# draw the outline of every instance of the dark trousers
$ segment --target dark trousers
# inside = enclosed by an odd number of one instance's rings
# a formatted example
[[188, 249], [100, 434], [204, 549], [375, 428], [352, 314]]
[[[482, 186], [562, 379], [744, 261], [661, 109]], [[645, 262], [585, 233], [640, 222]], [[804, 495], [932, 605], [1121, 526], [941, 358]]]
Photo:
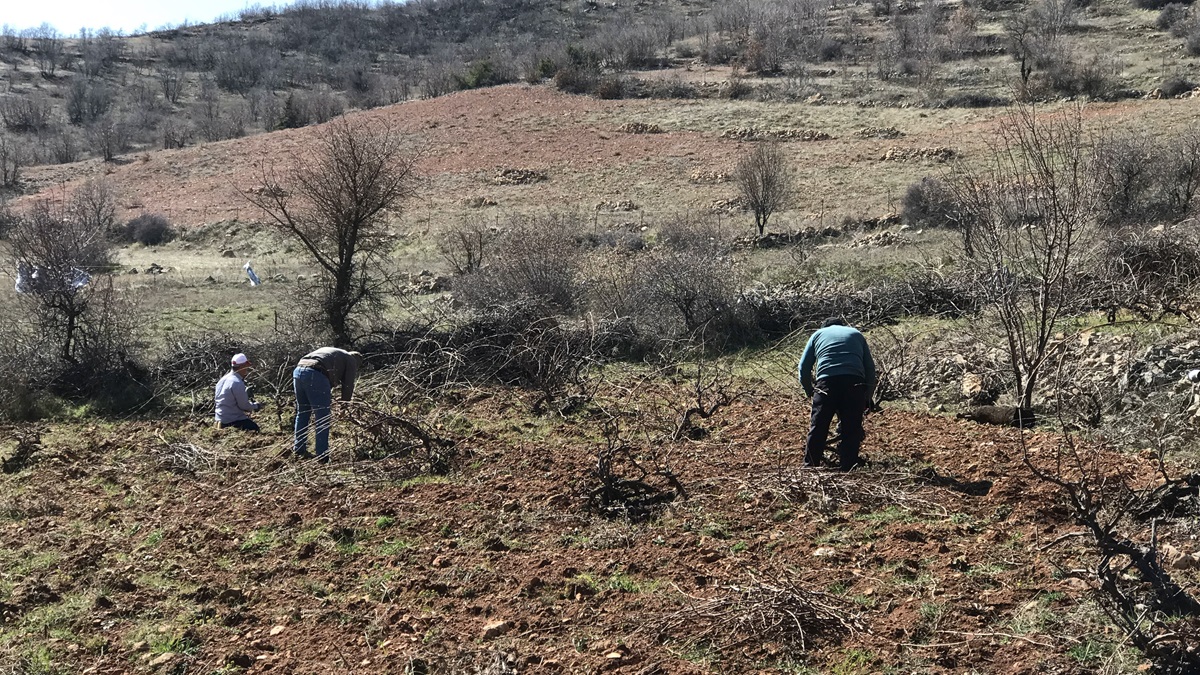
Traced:
[[841, 437], [837, 447], [840, 470], [847, 471], [858, 465], [860, 448], [865, 435], [863, 428], [863, 417], [868, 404], [868, 386], [861, 378], [850, 376], [836, 376], [823, 379], [815, 383], [810, 426], [804, 462], [805, 466], [820, 466], [823, 462], [830, 424], [835, 414], [838, 418], [838, 431]]
[[226, 423], [219, 423], [219, 428], [234, 428], [244, 431], [257, 432], [261, 430], [258, 424], [252, 420], [247, 419]]

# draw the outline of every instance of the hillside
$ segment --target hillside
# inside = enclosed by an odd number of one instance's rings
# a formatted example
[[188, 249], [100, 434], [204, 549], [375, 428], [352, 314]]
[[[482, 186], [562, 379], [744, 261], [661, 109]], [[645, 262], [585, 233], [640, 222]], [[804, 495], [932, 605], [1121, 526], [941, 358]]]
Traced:
[[[604, 516], [587, 507], [597, 446], [586, 421], [555, 428], [513, 412], [525, 405], [501, 390], [459, 411], [471, 431], [462, 472], [423, 478], [403, 462], [349, 463], [342, 449], [329, 469], [291, 465], [277, 458], [290, 439], [272, 426], [264, 438], [247, 441], [187, 420], [60, 426], [44, 432], [30, 467], [3, 479], [4, 652], [27, 654], [17, 672], [351, 672], [622, 673], [786, 672], [1064, 673], [1126, 672], [1141, 662], [1125, 647], [1112, 644], [1082, 579], [1063, 573], [1083, 551], [1070, 542], [1046, 549], [1074, 529], [1070, 517], [1023, 465], [1014, 432], [896, 412], [870, 417], [867, 450], [874, 465], [864, 474], [815, 476], [798, 468], [806, 420], [801, 402], [762, 390], [721, 414], [705, 441], [674, 443], [658, 449], [688, 492], [646, 521]], [[804, 644], [787, 624], [805, 596], [807, 592], [829, 613], [807, 625]], [[1030, 436], [1035, 457], [1058, 441]]]
[[[1200, 671], [1200, 330], [1200, 9], [1150, 0], [994, 0], [842, 3], [825, 0], [412, 0], [401, 4], [305, 3], [285, 10], [249, 8], [236, 20], [138, 35], [0, 33], [0, 255], [8, 284], [0, 303], [0, 675], [259, 673], [1007, 673], [1188, 675]], [[880, 376], [864, 448], [870, 464], [847, 474], [801, 467], [811, 401], [800, 393], [796, 365], [808, 334], [838, 316], [865, 333]], [[292, 457], [293, 367], [316, 346], [336, 344], [366, 355], [353, 401], [336, 404], [332, 465]], [[261, 436], [213, 428], [213, 386], [237, 352], [250, 355]], [[778, 189], [766, 215], [754, 191], [756, 157]]]
[[803, 100], [819, 99], [871, 106], [945, 108], [1002, 106], [1016, 98], [1043, 101], [1077, 97], [1114, 101], [1162, 91], [1168, 97], [1190, 92], [1200, 44], [1200, 19], [1182, 5], [1157, 13], [1116, 0], [1086, 3], [1041, 0], [1031, 3], [891, 3], [844, 5], [817, 0], [762, 3], [754, 8], [731, 0], [695, 3], [662, 0], [635, 3], [487, 2], [427, 0], [369, 8], [349, 3], [301, 5], [285, 10], [247, 9], [238, 20], [130, 36], [100, 30], [74, 36], [8, 29], [0, 38], [0, 61], [9, 65], [0, 102], [2, 189], [28, 192], [37, 185], [21, 187], [19, 167], [72, 162], [88, 156], [111, 160], [155, 148], [175, 148], [324, 122], [344, 112], [517, 81], [552, 82], [562, 90], [605, 98]]
[[[930, 113], [921, 109], [863, 108], [851, 105], [811, 105], [806, 103], [609, 101], [561, 93], [548, 86], [505, 85], [351, 114], [394, 126], [422, 149], [421, 172], [427, 181], [405, 219], [407, 227], [434, 231], [465, 218], [534, 211], [599, 211], [606, 224], [660, 218], [675, 212], [707, 210], [714, 201], [736, 197], [737, 189], [726, 180], [715, 183], [697, 176], [731, 174], [738, 158], [757, 143], [730, 133], [748, 129], [762, 132], [815, 130], [829, 135], [828, 140], [784, 142], [802, 188], [792, 216], [800, 223], [822, 216], [876, 217], [896, 212], [904, 189], [924, 176], [944, 174], [947, 163], [936, 158], [898, 161], [885, 157], [891, 149], [949, 148], [959, 158], [979, 161], [991, 154], [989, 144], [1005, 109], [960, 109]], [[55, 197], [91, 179], [104, 178], [120, 192], [118, 218], [123, 221], [143, 213], [161, 213], [184, 228], [220, 221], [260, 219], [241, 193], [262, 185], [262, 168], [286, 173], [323, 129], [319, 126], [174, 150], [148, 152], [117, 164], [95, 161], [27, 169], [24, 181], [32, 195], [14, 200], [18, 207], [39, 195]], [[1088, 124], [1095, 130], [1127, 128], [1151, 116], [1159, 129], [1185, 129], [1200, 110], [1200, 99], [1095, 104], [1087, 109]], [[496, 184], [498, 170], [529, 169], [545, 172], [548, 179], [527, 184]], [[604, 213], [598, 202], [633, 201], [636, 213]], [[876, 138], [862, 132], [890, 127], [902, 135], [893, 139]], [[632, 133], [622, 128], [630, 124], [655, 125], [662, 133]], [[483, 198], [490, 206], [474, 205]]]

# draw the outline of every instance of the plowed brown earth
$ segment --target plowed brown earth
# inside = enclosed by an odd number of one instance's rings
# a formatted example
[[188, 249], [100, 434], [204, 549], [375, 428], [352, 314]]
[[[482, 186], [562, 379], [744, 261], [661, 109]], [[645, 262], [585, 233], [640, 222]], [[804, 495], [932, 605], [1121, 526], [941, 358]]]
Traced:
[[[914, 179], [943, 172], [945, 165], [934, 162], [881, 162], [888, 148], [950, 147], [967, 160], [985, 157], [1005, 109], [862, 108], [855, 106], [709, 100], [687, 101], [635, 100], [606, 101], [560, 93], [548, 86], [507, 85], [403, 103], [350, 115], [390, 123], [424, 147], [421, 173], [430, 180], [409, 208], [419, 221], [446, 220], [471, 212], [460, 205], [465, 197], [486, 196], [503, 209], [591, 209], [597, 200], [630, 199], [651, 214], [709, 207], [711, 201], [737, 193], [731, 185], [693, 185], [688, 178], [696, 170], [728, 172], [754, 142], [722, 139], [721, 131], [734, 128], [813, 129], [833, 135], [834, 141], [785, 143], [803, 188], [799, 208], [809, 214], [854, 210], [851, 216], [876, 216], [895, 208], [895, 200]], [[120, 191], [121, 220], [145, 213], [164, 213], [174, 225], [193, 226], [231, 219], [254, 220], [262, 215], [243, 198], [244, 192], [262, 185], [262, 168], [284, 171], [302, 159], [323, 130], [317, 126], [168, 150], [137, 153], [107, 164], [96, 159], [69, 165], [33, 167], [23, 173], [29, 195], [17, 201], [18, 207], [38, 195], [57, 198], [87, 178], [104, 176]], [[1153, 115], [1157, 129], [1183, 128], [1194, 122], [1200, 99], [1090, 104], [1085, 115], [1097, 130], [1134, 123]], [[494, 186], [489, 179], [497, 168], [546, 170], [550, 180], [532, 185]], [[854, 131], [868, 126], [898, 126], [906, 135], [898, 140], [856, 139]], [[626, 122], [657, 123], [666, 134], [629, 134], [617, 130]]]
[[[869, 417], [867, 451], [874, 464], [856, 476], [865, 487], [843, 504], [836, 494], [799, 494], [783, 487], [799, 475], [807, 411], [787, 396], [771, 394], [745, 400], [714, 419], [707, 440], [662, 446], [689, 493], [642, 524], [596, 516], [584, 507], [598, 446], [596, 421], [529, 418], [513, 395], [501, 391], [464, 411], [475, 431], [460, 447], [459, 469], [445, 477], [404, 480], [367, 461], [312, 467], [277, 458], [290, 439], [276, 428], [259, 437], [216, 431], [196, 420], [63, 426], [46, 435], [31, 467], [1, 478], [0, 524], [3, 631], [0, 654], [11, 663], [41, 646], [63, 672], [282, 672], [568, 672], [670, 673], [741, 672], [950, 672], [1028, 673], [1094, 672], [1096, 664], [1069, 650], [1086, 640], [1066, 618], [1087, 614], [1083, 581], [1057, 579], [1040, 546], [1069, 531], [1071, 522], [1050, 491], [1023, 467], [1016, 431], [893, 411]], [[789, 581], [828, 596], [845, 616], [861, 615], [864, 633], [810, 637], [804, 652], [753, 635], [735, 648], [690, 642], [691, 619], [663, 633], [669, 615], [752, 579]], [[182, 444], [234, 453], [231, 458], [185, 471], [168, 468], [168, 448]], [[1048, 448], [1053, 439], [1028, 433], [1030, 445]], [[932, 471], [953, 481], [925, 481], [913, 475]]]

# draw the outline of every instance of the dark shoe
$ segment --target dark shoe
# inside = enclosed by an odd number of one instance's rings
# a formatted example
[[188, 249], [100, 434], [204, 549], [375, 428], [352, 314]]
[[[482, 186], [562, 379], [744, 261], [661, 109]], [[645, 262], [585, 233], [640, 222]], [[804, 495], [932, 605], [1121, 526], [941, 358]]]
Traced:
[[321, 464], [329, 464], [330, 460], [329, 456], [325, 455], [327, 456], [321, 456], [317, 458], [317, 461]]
[[847, 472], [858, 469], [866, 469], [869, 465], [869, 460], [864, 456], [860, 456], [857, 460], [848, 466], [844, 465], [839, 465], [839, 470], [843, 472]]
[[313, 454], [306, 451], [296, 452], [295, 455], [298, 459], [303, 460], [308, 460], [313, 458], [314, 456]]

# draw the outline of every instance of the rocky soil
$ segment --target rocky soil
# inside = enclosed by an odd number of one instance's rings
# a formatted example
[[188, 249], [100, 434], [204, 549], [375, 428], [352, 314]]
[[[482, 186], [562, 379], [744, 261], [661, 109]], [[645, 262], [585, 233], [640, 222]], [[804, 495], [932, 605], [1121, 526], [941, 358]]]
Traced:
[[[457, 672], [522, 673], [893, 672], [1094, 673], [1103, 659], [1135, 669], [1139, 662], [1099, 620], [1086, 577], [1062, 572], [1087, 564], [1077, 539], [1046, 548], [1075, 527], [1053, 492], [1024, 468], [1020, 438], [1035, 457], [1054, 449], [1056, 437], [896, 411], [868, 417], [870, 468], [848, 475], [800, 470], [807, 411], [804, 403], [781, 393], [753, 392], [706, 424], [704, 439], [632, 447], [638, 458], [652, 453], [678, 476], [688, 495], [633, 519], [588, 508], [602, 425], [587, 413], [565, 419], [529, 416], [528, 401], [509, 391], [486, 391], [462, 406], [452, 433], [460, 439], [455, 469], [447, 476], [415, 475], [407, 462], [348, 462], [343, 426], [334, 431], [337, 462], [325, 468], [287, 460], [288, 435], [270, 418], [262, 437], [215, 431], [200, 419], [63, 424], [44, 431], [37, 449], [0, 479], [0, 664], [50, 663], [61, 672]], [[802, 643], [778, 609], [807, 597], [818, 600], [826, 620], [809, 623]], [[1183, 557], [1194, 553], [1196, 542], [1164, 523], [1158, 534]], [[652, 392], [632, 392], [629, 399], [649, 402]]]

